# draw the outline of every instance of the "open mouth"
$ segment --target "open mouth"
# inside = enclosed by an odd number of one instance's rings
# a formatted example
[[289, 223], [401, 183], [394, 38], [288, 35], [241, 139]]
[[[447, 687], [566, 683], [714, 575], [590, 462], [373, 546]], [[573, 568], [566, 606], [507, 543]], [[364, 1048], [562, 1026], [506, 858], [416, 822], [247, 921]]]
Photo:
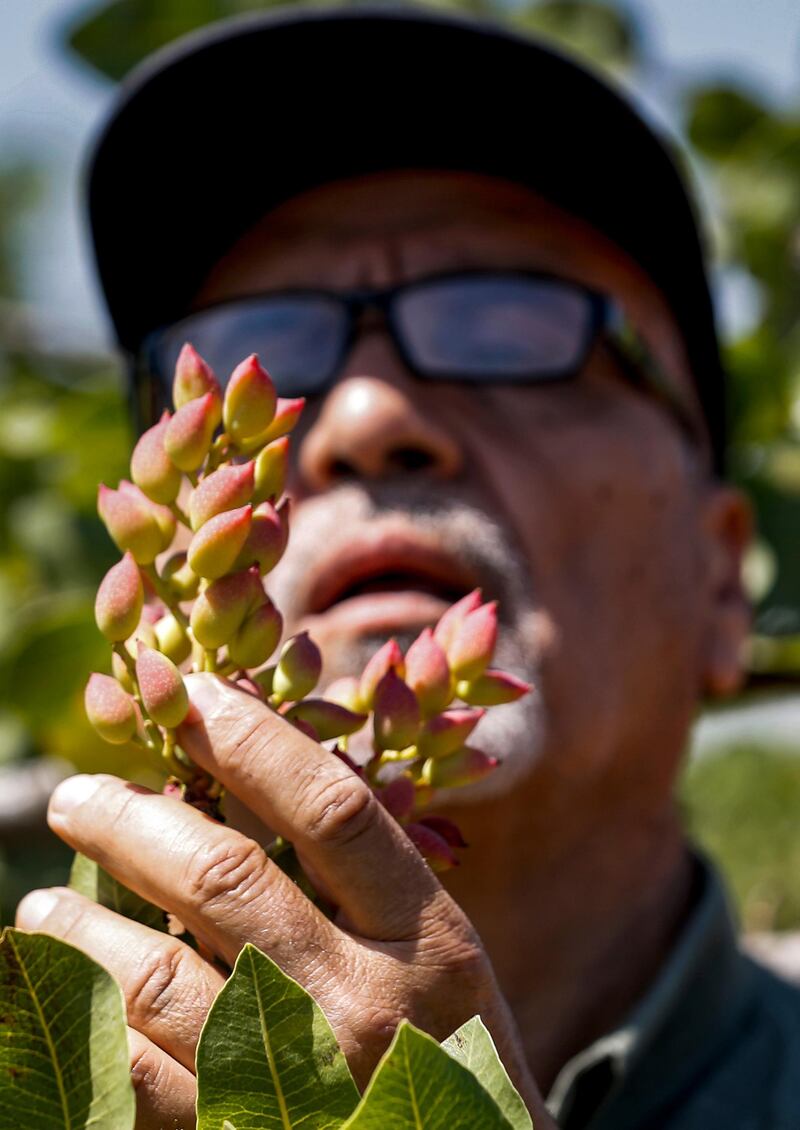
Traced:
[[462, 586], [411, 571], [389, 570], [357, 581], [347, 585], [329, 602], [328, 607], [365, 594], [410, 591], [437, 597], [446, 603], [453, 603], [462, 597], [467, 590]]
[[429, 546], [392, 539], [384, 539], [376, 544], [355, 546], [323, 570], [313, 586], [308, 605], [311, 614], [319, 614], [348, 601], [374, 594], [416, 594], [435, 598], [447, 606], [460, 598], [478, 584], [474, 575], [455, 559]]

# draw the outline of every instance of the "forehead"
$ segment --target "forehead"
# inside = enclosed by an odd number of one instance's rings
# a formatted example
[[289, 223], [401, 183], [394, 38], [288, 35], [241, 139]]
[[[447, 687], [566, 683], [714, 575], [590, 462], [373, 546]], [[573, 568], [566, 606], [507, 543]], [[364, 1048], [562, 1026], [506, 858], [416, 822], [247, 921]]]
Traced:
[[541, 270], [575, 280], [615, 296], [680, 382], [690, 384], [680, 337], [671, 314], [658, 289], [636, 263], [602, 233], [522, 185], [484, 174], [406, 169], [331, 182], [297, 196], [269, 212], [241, 238], [213, 268], [196, 298], [197, 305], [270, 289], [313, 286], [334, 289], [365, 286], [388, 286], [443, 270], [488, 267]]
[[345, 270], [360, 258], [368, 259], [381, 249], [395, 260], [391, 269], [416, 273], [446, 256], [456, 265], [509, 265], [509, 257], [518, 256], [521, 265], [565, 272], [593, 270], [608, 275], [622, 273], [626, 257], [599, 233], [521, 185], [476, 173], [406, 171], [384, 173], [333, 182], [301, 194], [271, 211], [236, 243], [210, 274], [207, 288], [233, 265], [245, 287], [253, 282], [290, 281], [312, 267], [321, 270]]

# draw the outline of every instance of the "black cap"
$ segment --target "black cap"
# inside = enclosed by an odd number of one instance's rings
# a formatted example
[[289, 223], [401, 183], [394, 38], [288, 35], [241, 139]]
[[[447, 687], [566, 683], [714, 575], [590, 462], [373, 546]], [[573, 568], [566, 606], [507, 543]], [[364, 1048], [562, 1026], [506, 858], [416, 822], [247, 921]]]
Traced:
[[487, 22], [411, 8], [300, 9], [292, 7], [211, 24], [154, 55], [129, 76], [93, 151], [89, 172], [90, 219], [99, 274], [120, 344], [132, 353], [147, 332], [180, 317], [213, 262], [269, 208], [306, 189], [331, 180], [388, 169], [425, 168], [482, 172], [524, 183], [599, 229], [637, 261], [665, 296], [681, 328], [712, 441], [717, 468], [721, 468], [725, 434], [724, 380], [702, 250], [692, 203], [667, 148], [620, 93], [548, 45]]

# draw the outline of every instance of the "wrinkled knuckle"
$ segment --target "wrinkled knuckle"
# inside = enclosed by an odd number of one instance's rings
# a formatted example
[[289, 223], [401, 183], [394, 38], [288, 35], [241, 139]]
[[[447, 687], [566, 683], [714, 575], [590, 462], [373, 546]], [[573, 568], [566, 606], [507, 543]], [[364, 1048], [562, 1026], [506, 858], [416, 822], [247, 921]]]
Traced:
[[440, 954], [427, 953], [427, 968], [431, 981], [430, 992], [441, 991], [443, 985], [447, 990], [465, 998], [482, 999], [494, 991], [495, 980], [492, 968], [483, 947], [457, 944]]
[[144, 955], [135, 976], [129, 985], [126, 994], [129, 1015], [141, 1023], [148, 1024], [171, 1010], [183, 979], [183, 969], [186, 957], [183, 947], [177, 944], [166, 951], [160, 950], [150, 951]]
[[453, 972], [460, 980], [477, 981], [483, 980], [489, 972], [490, 967], [486, 951], [480, 943], [461, 939], [450, 954], [450, 965]]
[[337, 847], [347, 846], [362, 837], [373, 825], [378, 813], [378, 803], [369, 787], [363, 782], [351, 775], [345, 778], [334, 778], [321, 786], [317, 785], [308, 788], [300, 804], [298, 814], [298, 825], [303, 828], [305, 836], [318, 845]]
[[255, 893], [260, 891], [267, 869], [267, 859], [262, 849], [252, 841], [238, 838], [211, 846], [205, 846], [193, 856], [188, 868], [187, 881], [188, 898], [191, 905], [207, 908], [221, 901], [246, 902]]

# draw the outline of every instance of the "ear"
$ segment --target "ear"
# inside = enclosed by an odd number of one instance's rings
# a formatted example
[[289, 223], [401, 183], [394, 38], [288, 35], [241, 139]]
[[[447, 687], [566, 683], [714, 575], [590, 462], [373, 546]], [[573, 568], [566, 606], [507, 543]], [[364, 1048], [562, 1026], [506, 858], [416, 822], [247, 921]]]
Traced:
[[751, 607], [742, 582], [743, 557], [752, 537], [754, 525], [751, 504], [739, 490], [722, 483], [716, 482], [709, 485], [704, 505], [703, 523], [708, 547], [706, 577], [708, 600], [708, 614], [703, 669], [703, 691], [712, 698], [728, 697], [740, 689], [744, 679], [742, 653], [751, 622]]

